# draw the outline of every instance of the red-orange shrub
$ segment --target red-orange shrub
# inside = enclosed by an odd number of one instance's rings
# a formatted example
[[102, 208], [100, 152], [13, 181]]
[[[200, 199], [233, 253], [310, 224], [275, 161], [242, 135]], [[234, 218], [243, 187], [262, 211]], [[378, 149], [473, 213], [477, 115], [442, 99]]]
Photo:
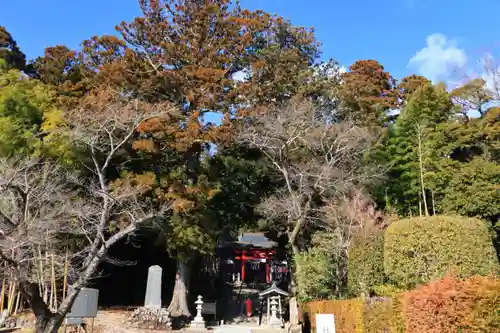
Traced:
[[404, 316], [406, 324], [406, 333], [483, 333], [500, 333], [500, 279], [493, 277], [474, 277], [467, 280], [462, 280], [449, 276], [442, 279], [417, 288], [405, 294]]

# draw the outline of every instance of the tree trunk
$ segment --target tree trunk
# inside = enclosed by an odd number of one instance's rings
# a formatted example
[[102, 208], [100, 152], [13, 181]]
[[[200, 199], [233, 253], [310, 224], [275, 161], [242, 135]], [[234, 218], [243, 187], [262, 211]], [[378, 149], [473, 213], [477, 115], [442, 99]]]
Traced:
[[432, 205], [433, 215], [436, 215], [435, 201], [434, 192], [432, 189], [431, 193], [432, 197]]
[[58, 333], [59, 330], [62, 325], [63, 321], [63, 317], [58, 315], [51, 315], [50, 317], [43, 320], [38, 320], [38, 317], [35, 326], [35, 333]]
[[102, 246], [97, 255], [92, 258], [86, 268], [81, 274], [80, 278], [72, 285], [68, 293], [59, 306], [57, 313], [52, 313], [40, 295], [39, 285], [35, 284], [30, 284], [29, 296], [31, 306], [36, 318], [35, 333], [57, 333], [63, 323], [65, 315], [71, 308], [82, 287], [86, 286], [91, 276], [95, 273], [103, 255], [106, 251], [106, 247]]
[[37, 283], [21, 282], [23, 284], [22, 287], [23, 293], [29, 300], [31, 307], [36, 319], [35, 326], [35, 333], [57, 333], [63, 321], [63, 316], [57, 313], [52, 313], [43, 298], [40, 294], [40, 287]]
[[292, 243], [290, 245], [292, 249], [293, 257], [294, 269], [291, 268], [293, 267], [289, 267], [290, 275], [289, 287], [292, 294], [295, 295], [297, 291], [297, 286], [296, 277], [297, 275], [300, 271], [300, 265], [296, 258], [297, 258], [300, 253], [300, 249], [299, 248], [296, 244]]
[[422, 214], [422, 202], [419, 194], [418, 211], [419, 209], [419, 217], [420, 217], [424, 216]]
[[422, 138], [421, 129], [420, 127], [417, 129], [418, 143], [419, 166], [420, 172], [420, 177], [422, 196], [424, 212], [425, 216], [429, 216], [429, 212], [427, 203], [425, 187], [424, 180], [424, 173], [423, 158], [422, 153], [423, 155]]
[[190, 282], [191, 268], [188, 260], [177, 258], [177, 268], [176, 279], [171, 302], [168, 308], [168, 310], [173, 317], [190, 317], [191, 315], [188, 304], [188, 287]]

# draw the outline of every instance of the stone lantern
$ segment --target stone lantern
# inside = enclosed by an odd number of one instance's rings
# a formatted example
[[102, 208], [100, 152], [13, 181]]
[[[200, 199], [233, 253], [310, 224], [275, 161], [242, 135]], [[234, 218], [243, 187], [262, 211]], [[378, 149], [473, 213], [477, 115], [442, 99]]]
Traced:
[[267, 323], [269, 327], [276, 328], [280, 328], [284, 325], [283, 318], [283, 310], [282, 306], [281, 297], [288, 297], [289, 295], [287, 292], [277, 287], [274, 282], [271, 287], [259, 293], [259, 298], [266, 298], [267, 308]]

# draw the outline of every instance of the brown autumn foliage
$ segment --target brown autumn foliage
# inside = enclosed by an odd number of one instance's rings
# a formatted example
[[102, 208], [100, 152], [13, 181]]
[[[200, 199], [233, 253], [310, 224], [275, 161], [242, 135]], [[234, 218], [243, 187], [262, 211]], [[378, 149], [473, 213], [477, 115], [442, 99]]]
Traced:
[[56, 91], [58, 104], [69, 108], [74, 107], [91, 87], [90, 82], [87, 78], [91, 76], [90, 72], [86, 73], [83, 66], [78, 52], [74, 51], [63, 45], [58, 45], [54, 47], [47, 47], [43, 56], [39, 57], [30, 65], [32, 68], [31, 75], [42, 82], [52, 87]]
[[[308, 69], [318, 55], [318, 46], [312, 30], [293, 26], [287, 21], [259, 10], [250, 11], [233, 4], [228, 0], [196, 2], [184, 0], [140, 1], [142, 15], [131, 22], [123, 22], [116, 28], [121, 36], [96, 36], [84, 42], [82, 57], [85, 66], [90, 72], [98, 72], [92, 84], [111, 86], [118, 91], [150, 101], [167, 100], [178, 106], [182, 111], [179, 121], [183, 124], [176, 133], [177, 148], [186, 149], [196, 142], [230, 140], [231, 118], [246, 112], [257, 105], [280, 102], [289, 98], [296, 92], [302, 78], [299, 73]], [[204, 123], [203, 119], [208, 112], [217, 112], [224, 125], [218, 127]], [[164, 124], [148, 122], [148, 130], [155, 132], [161, 131]], [[235, 75], [241, 77], [237, 81]]]
[[410, 75], [403, 78], [399, 83], [397, 87], [397, 90], [399, 94], [400, 102], [404, 104], [408, 99], [414, 91], [415, 92], [418, 88], [425, 85], [431, 84], [431, 81], [424, 77], [419, 75]]
[[342, 76], [342, 85], [339, 94], [342, 101], [342, 105], [339, 116], [343, 119], [348, 118], [359, 124], [371, 126], [375, 126], [383, 124], [388, 110], [397, 106], [398, 99], [394, 89], [395, 85], [395, 80], [390, 73], [386, 72], [383, 66], [375, 60], [359, 60], [349, 67], [349, 71]]
[[466, 280], [461, 280], [450, 275], [442, 279], [417, 288], [412, 291], [405, 293], [405, 302], [404, 313], [407, 333], [454, 333], [458, 332], [465, 333], [481, 332], [500, 333], [500, 279], [493, 277], [485, 277], [479, 276]]

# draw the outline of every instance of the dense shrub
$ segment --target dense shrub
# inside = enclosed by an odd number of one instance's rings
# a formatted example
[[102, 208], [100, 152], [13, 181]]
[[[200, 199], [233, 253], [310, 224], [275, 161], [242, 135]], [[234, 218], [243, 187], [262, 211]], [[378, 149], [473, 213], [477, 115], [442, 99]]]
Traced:
[[332, 294], [333, 285], [334, 281], [331, 262], [328, 254], [316, 248], [312, 248], [307, 251], [300, 253], [295, 259], [300, 266], [300, 271], [296, 273], [297, 289], [297, 297], [300, 302], [305, 302], [313, 300], [329, 299]]
[[319, 313], [326, 314], [335, 314], [335, 321], [336, 333], [364, 333], [363, 316], [363, 311], [364, 305], [362, 299], [353, 299], [349, 300], [341, 300], [321, 301], [309, 302], [307, 305], [307, 310], [313, 333], [315, 332], [316, 320], [315, 315]]
[[358, 298], [349, 300], [337, 300], [309, 302], [307, 305], [307, 310], [313, 333], [315, 330], [315, 315], [318, 313], [329, 313], [335, 315], [335, 324], [337, 333], [392, 333], [391, 329], [393, 313], [393, 307], [391, 298], [369, 298], [363, 299]]
[[347, 250], [340, 233], [326, 232], [317, 232], [312, 235], [311, 243], [311, 247], [306, 251], [301, 252], [295, 259], [300, 268], [295, 274], [297, 283], [297, 295], [299, 301], [304, 302], [315, 300], [345, 298], [347, 289]]
[[343, 333], [490, 333], [500, 333], [500, 279], [493, 276], [486, 277], [478, 276], [465, 280], [448, 276], [441, 279], [419, 287], [411, 291], [395, 294], [391, 297], [358, 298], [350, 300], [336, 300], [308, 302], [306, 308], [312, 327], [312, 332], [315, 332], [315, 315], [319, 313], [330, 313], [335, 315], [336, 333]]
[[352, 243], [349, 248], [348, 261], [348, 284], [349, 294], [353, 296], [359, 296], [363, 293], [368, 295], [374, 292], [374, 287], [384, 283], [384, 258], [383, 254], [384, 242], [384, 236], [382, 231], [376, 231], [372, 232], [355, 234]]
[[402, 288], [389, 283], [385, 283], [387, 284], [378, 285], [373, 287], [373, 293], [377, 296], [381, 296], [386, 297], [391, 296], [391, 297], [404, 291], [406, 291]]
[[405, 318], [403, 312], [405, 304], [405, 299], [403, 293], [393, 295], [392, 299], [391, 310], [390, 329], [390, 333], [405, 333]]
[[464, 281], [459, 279], [448, 276], [438, 281], [432, 282], [425, 286], [421, 286], [410, 292], [405, 293], [404, 315], [406, 323], [406, 333], [419, 333], [423, 332], [430, 333], [478, 333], [482, 332], [493, 333], [500, 333], [500, 279], [492, 277], [475, 277]]
[[364, 333], [386, 333], [390, 332], [393, 314], [392, 304], [392, 300], [389, 298], [370, 298], [365, 300], [363, 315]]
[[485, 223], [474, 218], [447, 216], [433, 216], [431, 217], [407, 219], [398, 221], [389, 226], [385, 233], [384, 254], [384, 267], [387, 277], [398, 285], [409, 289], [417, 284], [439, 279], [451, 271], [462, 277], [469, 277], [475, 275], [486, 275], [498, 270], [498, 261], [489, 231]]

